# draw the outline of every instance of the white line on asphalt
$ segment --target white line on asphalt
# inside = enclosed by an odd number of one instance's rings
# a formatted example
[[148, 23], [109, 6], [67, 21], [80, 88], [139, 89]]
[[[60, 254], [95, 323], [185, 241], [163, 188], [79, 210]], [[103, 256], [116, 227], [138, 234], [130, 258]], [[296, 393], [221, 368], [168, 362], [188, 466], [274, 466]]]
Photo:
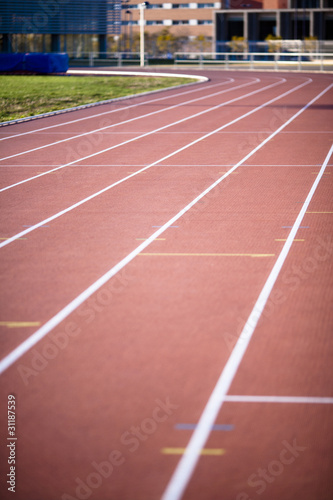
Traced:
[[[4, 191], [51, 173], [62, 169], [71, 165], [76, 164], [87, 159], [112, 150], [138, 140], [166, 129], [215, 110], [227, 105], [268, 89], [280, 84], [284, 82], [277, 82], [239, 97], [224, 102], [216, 106], [204, 110], [195, 114], [176, 121], [161, 127], [152, 131], [147, 132], [139, 136], [132, 138], [120, 143], [78, 159], [60, 166], [10, 185], [0, 189], [0, 192]], [[282, 96], [294, 91], [298, 88], [310, 83], [311, 79], [308, 81], [297, 87], [274, 99], [280, 99]], [[259, 108], [256, 108], [247, 114], [250, 114]], [[222, 127], [217, 130], [222, 130]], [[275, 101], [273, 100], [269, 102]]]
[[240, 395], [226, 395], [224, 398], [224, 402], [237, 403], [268, 403], [307, 404], [333, 404], [333, 397], [312, 397], [290, 396], [262, 396]]
[[[83, 303], [137, 256], [167, 229], [171, 226], [250, 157], [254, 154], [331, 88], [333, 84], [319, 94], [289, 119], [259, 145], [255, 148], [225, 174], [212, 184], [172, 218], [158, 229], [148, 238], [85, 290], [4, 358], [0, 361], [0, 373], [3, 372], [65, 319]], [[235, 362], [231, 358], [240, 356], [235, 350], [242, 343], [238, 342], [216, 386], [187, 448], [187, 452], [178, 466], [163, 497], [163, 500], [175, 500], [180, 499], [192, 474], [202, 448], [208, 437], [211, 427], [222, 404], [218, 397], [221, 384], [226, 386], [224, 393], [224, 397], [231, 383], [229, 369], [230, 364], [236, 374]], [[305, 212], [309, 202], [308, 198], [313, 195], [314, 190], [320, 179], [319, 173], [310, 193], [300, 213], [277, 261], [266, 283], [272, 280], [271, 276], [279, 273], [278, 267], [282, 267], [281, 257], [285, 248], [289, 249], [296, 233], [297, 229], [301, 222], [301, 214]], [[256, 307], [264, 307], [262, 300], [262, 295], [266, 295], [266, 284], [253, 311], [256, 312]], [[247, 326], [251, 320], [252, 312], [244, 329], [245, 334], [248, 334]], [[328, 164], [329, 156], [325, 160]], [[322, 173], [325, 165], [320, 169]], [[227, 369], [227, 376], [223, 375]], [[243, 354], [239, 360], [239, 364]]]
[[[232, 352], [208, 400], [197, 425], [187, 446], [186, 451], [179, 462], [163, 495], [161, 500], [180, 500], [191, 478], [199, 458], [201, 451], [204, 447], [216, 419], [243, 358], [268, 299], [281, 270], [306, 211], [331, 156], [333, 151], [332, 145], [321, 168], [298, 215], [279, 256], [274, 265], [250, 315]], [[333, 86], [333, 83], [312, 100], [283, 125], [280, 129], [286, 126], [316, 101]]]
[[[204, 90], [207, 90], [215, 87], [225, 85], [234, 82], [234, 78], [228, 78], [226, 81], [203, 87], [193, 89], [175, 94], [165, 96], [126, 106], [99, 113], [60, 123], [16, 134], [0, 138], [0, 141], [16, 138], [22, 136], [31, 134], [63, 126], [71, 125], [71, 124], [107, 115], [117, 112], [126, 110], [144, 105], [153, 103], [173, 98]], [[142, 94], [135, 94], [127, 97], [126, 100], [136, 97], [145, 97], [148, 93]], [[110, 102], [106, 101], [106, 103], [112, 104], [116, 104], [126, 99], [120, 98], [118, 99], [114, 99]], [[161, 89], [165, 91], [173, 89], [171, 88], [167, 89]], [[2, 129], [0, 132], [1, 133], [5, 132]]]
[[[83, 204], [106, 192], [112, 188], [152, 167], [181, 152], [209, 137], [213, 135], [217, 132], [241, 120], [257, 111], [262, 109], [273, 102], [280, 99], [303, 86], [308, 84], [312, 80], [310, 80], [284, 93], [279, 96], [272, 99], [252, 110], [211, 132], [197, 139], [160, 159], [137, 171], [127, 176], [99, 191], [91, 195], [69, 207], [47, 218], [40, 222], [0, 243], [0, 248], [6, 246], [21, 237], [38, 228], [77, 208]], [[261, 144], [265, 144], [272, 136], [268, 136]], [[252, 155], [250, 154], [245, 157], [246, 159]], [[261, 148], [261, 145], [257, 146]], [[1, 190], [7, 189], [5, 188]]]
[[[8, 160], [9, 159], [27, 154], [43, 149], [64, 143], [76, 139], [104, 131], [111, 128], [123, 125], [145, 118], [181, 107], [189, 104], [194, 102], [196, 103], [199, 101], [215, 96], [229, 92], [242, 87], [252, 85], [260, 80], [256, 79], [252, 82], [249, 82], [235, 87], [220, 91], [197, 98], [192, 99], [188, 101], [184, 101], [178, 104], [166, 107], [166, 108], [156, 110], [146, 114], [135, 117], [119, 122], [111, 124], [92, 130], [50, 143], [40, 146], [5, 157], [0, 158], [0, 161]], [[141, 134], [141, 131], [137, 133]], [[121, 132], [124, 134], [127, 132]]]

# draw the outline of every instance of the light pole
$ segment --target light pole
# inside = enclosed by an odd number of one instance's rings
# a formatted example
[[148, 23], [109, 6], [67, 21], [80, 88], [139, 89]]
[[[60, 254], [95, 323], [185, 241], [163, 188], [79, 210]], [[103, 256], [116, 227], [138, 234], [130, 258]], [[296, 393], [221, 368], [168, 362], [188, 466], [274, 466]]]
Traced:
[[119, 47], [120, 51], [125, 52], [126, 52], [126, 43], [127, 33], [126, 20], [126, 16], [122, 15], [126, 13], [123, 9], [126, 9], [126, 5], [131, 0], [121, 0], [121, 24], [122, 28], [121, 31], [121, 35]]
[[127, 10], [126, 13], [129, 17], [128, 19], [130, 20], [128, 21], [129, 27], [129, 31], [130, 35], [129, 38], [130, 42], [129, 47], [129, 51], [132, 52], [132, 19], [132, 14], [131, 10]]
[[144, 2], [140, 4], [139, 3], [140, 15], [140, 65], [142, 68], [145, 64], [144, 57], [144, 9], [149, 6], [149, 2]]

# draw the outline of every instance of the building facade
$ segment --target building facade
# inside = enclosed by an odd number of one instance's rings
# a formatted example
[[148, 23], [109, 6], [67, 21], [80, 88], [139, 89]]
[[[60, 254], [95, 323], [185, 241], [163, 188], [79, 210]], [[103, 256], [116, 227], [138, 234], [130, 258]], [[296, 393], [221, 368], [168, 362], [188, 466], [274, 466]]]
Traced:
[[[213, 38], [213, 32], [214, 12], [222, 7], [221, 2], [217, 2], [204, 0], [198, 0], [195, 2], [181, 3], [181, 1], [173, 0], [167, 3], [162, 3], [156, 0], [150, 2], [149, 8], [145, 9], [145, 31], [152, 34], [159, 32], [166, 27], [173, 35], [183, 37], [196, 37], [201, 36]], [[137, 0], [131, 0], [123, 3], [123, 26], [132, 25], [134, 32], [139, 31], [139, 5]]]
[[296, 8], [290, 9], [272, 9], [230, 10], [228, 9], [215, 12], [215, 20], [214, 25], [215, 29], [216, 51], [224, 51], [228, 42], [234, 37], [239, 37], [244, 39], [251, 47], [251, 42], [263, 42], [268, 36], [279, 38], [286, 40], [304, 40], [315, 39], [321, 41], [328, 41], [333, 39], [333, 8], [320, 8], [316, 9], [306, 8], [300, 9]]
[[[158, 0], [153, 0], [145, 11], [145, 31], [150, 34], [159, 32], [164, 28], [168, 28], [169, 32], [176, 36], [189, 37], [203, 36], [217, 42], [216, 47], [219, 51], [219, 45], [236, 37], [241, 37], [249, 41], [263, 41], [268, 35], [290, 39], [304, 39], [308, 37], [315, 37], [319, 40], [333, 40], [333, 0], [223, 0], [219, 2], [212, 2], [201, 0], [189, 3], [181, 3], [176, 0], [166, 3], [159, 3]], [[135, 34], [139, 29], [139, 5], [136, 0], [130, 0], [122, 5], [122, 25], [126, 27], [130, 25]]]
[[[290, 40], [313, 37], [319, 40], [333, 40], [333, 0], [197, 0], [193, 2], [174, 0], [164, 3], [159, 0], [151, 0], [144, 13], [145, 32], [153, 38], [163, 31], [190, 43], [182, 42], [182, 49], [173, 46], [173, 50], [193, 50], [218, 51], [229, 50], [227, 44], [233, 37], [242, 38], [247, 43], [264, 41], [267, 36], [280, 37]], [[68, 52], [76, 57], [89, 52], [136, 51], [138, 43], [137, 39], [140, 28], [140, 12], [138, 0], [0, 0], [0, 52]], [[173, 52], [167, 48], [164, 52]]]
[[107, 45], [107, 35], [121, 34], [121, 0], [0, 0], [0, 27], [2, 51], [6, 52], [26, 50], [26, 45], [32, 45], [32, 50], [55, 51], [53, 52], [67, 51], [67, 40], [78, 41], [81, 36], [88, 46], [93, 37], [97, 37], [100, 51], [106, 51]]

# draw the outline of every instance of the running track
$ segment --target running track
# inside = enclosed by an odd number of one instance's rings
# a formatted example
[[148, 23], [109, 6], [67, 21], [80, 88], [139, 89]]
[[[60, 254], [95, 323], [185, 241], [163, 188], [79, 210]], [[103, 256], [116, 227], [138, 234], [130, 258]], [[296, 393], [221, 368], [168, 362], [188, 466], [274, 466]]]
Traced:
[[[332, 433], [333, 401], [332, 374], [332, 260], [333, 248], [332, 225], [332, 124], [333, 80], [331, 75], [204, 71], [208, 82], [1, 128], [1, 308], [1, 498], [23, 500], [181, 500], [327, 500], [332, 498]], [[7, 395], [16, 396], [15, 440], [7, 440]], [[16, 495], [7, 490], [9, 443], [15, 443]]]

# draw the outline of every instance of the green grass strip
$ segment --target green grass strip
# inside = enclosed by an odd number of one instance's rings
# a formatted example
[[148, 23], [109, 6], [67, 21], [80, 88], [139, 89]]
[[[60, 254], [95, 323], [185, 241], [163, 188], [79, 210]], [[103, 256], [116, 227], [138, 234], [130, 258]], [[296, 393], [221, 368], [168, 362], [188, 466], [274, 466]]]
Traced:
[[102, 77], [50, 76], [0, 75], [0, 122], [22, 118], [96, 102], [174, 86], [195, 81], [195, 79], [171, 77], [148, 77], [118, 76]]

